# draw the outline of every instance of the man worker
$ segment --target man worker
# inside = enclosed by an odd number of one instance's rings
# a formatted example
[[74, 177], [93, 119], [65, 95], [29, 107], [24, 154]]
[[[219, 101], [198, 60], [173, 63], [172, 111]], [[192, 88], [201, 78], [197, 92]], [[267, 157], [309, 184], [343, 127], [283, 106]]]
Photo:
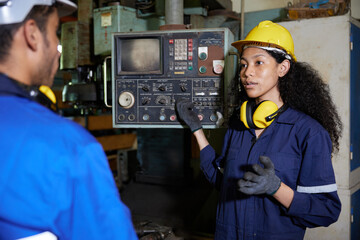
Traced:
[[0, 194], [0, 239], [11, 239], [44, 237], [51, 239], [138, 239], [133, 226], [129, 209], [122, 203], [102, 147], [85, 129], [73, 122], [62, 117], [35, 101], [39, 85], [51, 86], [59, 65], [60, 54], [57, 49], [59, 42], [56, 32], [59, 26], [59, 17], [70, 14], [76, 10], [77, 6], [69, 0], [1, 0], [0, 5]]

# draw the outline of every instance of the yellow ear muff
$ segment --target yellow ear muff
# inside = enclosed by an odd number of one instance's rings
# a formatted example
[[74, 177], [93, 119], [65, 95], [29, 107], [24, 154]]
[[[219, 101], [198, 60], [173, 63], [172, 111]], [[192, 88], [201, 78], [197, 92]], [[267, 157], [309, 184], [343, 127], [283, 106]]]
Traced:
[[259, 104], [254, 112], [253, 116], [253, 120], [254, 124], [257, 128], [265, 128], [269, 126], [273, 121], [274, 120], [277, 113], [278, 109], [277, 105], [273, 102], [271, 101], [264, 101]]
[[250, 128], [248, 124], [246, 113], [247, 109], [247, 105], [248, 101], [246, 101], [241, 105], [240, 112], [240, 119], [244, 124], [246, 128]]
[[54, 104], [56, 104], [56, 97], [54, 93], [51, 89], [50, 87], [43, 85], [42, 84], [39, 88], [39, 92], [40, 91]]
[[278, 109], [277, 105], [273, 102], [271, 101], [263, 101], [257, 105], [256, 105], [254, 101], [246, 101], [241, 105], [240, 114], [240, 120], [244, 123], [245, 127], [250, 128], [265, 128], [269, 126], [273, 121], [278, 113]]
[[253, 121], [253, 114], [256, 108], [256, 104], [255, 101], [245, 101], [242, 105], [240, 111], [240, 118], [243, 123], [244, 123], [245, 127], [250, 128], [256, 128]]

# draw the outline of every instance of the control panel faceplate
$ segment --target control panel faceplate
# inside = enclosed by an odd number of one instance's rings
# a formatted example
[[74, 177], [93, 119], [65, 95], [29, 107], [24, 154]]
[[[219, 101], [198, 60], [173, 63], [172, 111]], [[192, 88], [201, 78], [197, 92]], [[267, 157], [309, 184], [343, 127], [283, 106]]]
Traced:
[[[138, 33], [139, 38], [151, 36], [159, 37], [161, 44], [161, 74], [137, 74], [123, 75], [115, 68], [118, 64], [115, 56], [117, 51], [116, 38], [125, 34], [114, 34], [113, 67], [113, 127], [142, 127], [147, 128], [159, 127], [182, 128], [184, 123], [179, 121], [176, 109], [176, 101], [183, 98], [191, 100], [194, 104], [194, 109], [202, 123], [204, 128], [215, 128], [218, 117], [217, 112], [224, 113], [224, 64], [227, 53], [228, 29], [215, 29], [218, 31], [208, 30], [179, 30], [150, 33]], [[134, 37], [134, 32], [130, 37]]]

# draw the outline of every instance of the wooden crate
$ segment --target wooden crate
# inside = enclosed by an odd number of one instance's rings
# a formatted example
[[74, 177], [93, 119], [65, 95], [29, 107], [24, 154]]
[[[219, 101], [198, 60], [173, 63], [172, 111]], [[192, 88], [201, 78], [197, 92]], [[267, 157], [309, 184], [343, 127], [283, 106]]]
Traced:
[[289, 8], [288, 11], [288, 15], [289, 19], [295, 20], [300, 19], [316, 18], [321, 17], [326, 17], [333, 16], [335, 15], [334, 10], [335, 9], [319, 9], [301, 8]]
[[293, 5], [288, 6], [287, 10], [288, 12], [288, 18], [292, 20], [313, 18], [326, 17], [345, 14], [347, 10], [347, 6], [349, 2], [348, 0], [330, 0], [326, 3], [319, 6], [319, 8], [310, 8], [309, 5], [310, 2], [314, 2], [314, 0], [300, 0], [299, 2]]

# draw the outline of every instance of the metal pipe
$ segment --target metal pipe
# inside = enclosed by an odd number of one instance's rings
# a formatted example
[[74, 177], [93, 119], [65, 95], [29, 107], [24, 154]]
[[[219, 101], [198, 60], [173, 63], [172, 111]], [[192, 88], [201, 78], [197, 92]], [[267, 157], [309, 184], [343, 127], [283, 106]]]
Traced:
[[245, 38], [244, 33], [245, 18], [244, 14], [245, 16], [245, 0], [241, 0], [241, 25], [240, 29], [241, 33], [240, 36], [240, 40], [243, 40]]
[[184, 4], [184, 0], [165, 0], [165, 23], [166, 25], [175, 24], [184, 24], [183, 15]]

